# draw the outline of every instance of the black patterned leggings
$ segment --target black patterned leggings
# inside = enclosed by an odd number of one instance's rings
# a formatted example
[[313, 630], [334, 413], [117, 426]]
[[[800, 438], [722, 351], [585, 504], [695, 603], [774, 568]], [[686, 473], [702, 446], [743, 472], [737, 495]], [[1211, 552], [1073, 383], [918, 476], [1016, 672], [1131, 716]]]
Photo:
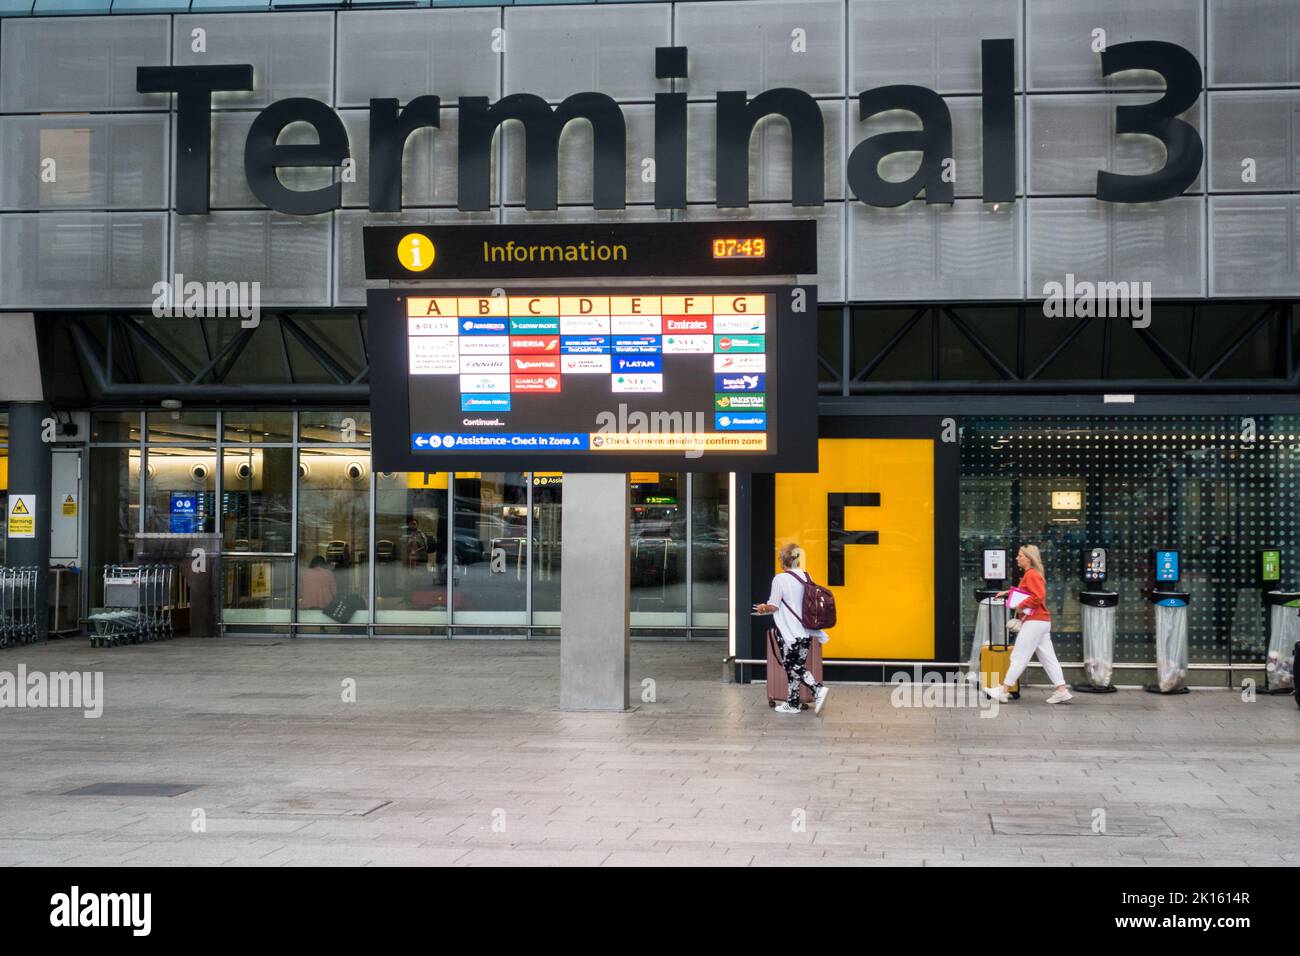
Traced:
[[786, 671], [788, 683], [788, 696], [787, 703], [792, 707], [799, 707], [801, 685], [806, 684], [815, 692], [824, 686], [817, 682], [811, 673], [806, 667], [806, 663], [812, 639], [809, 635], [799, 639], [786, 649], [783, 663]]

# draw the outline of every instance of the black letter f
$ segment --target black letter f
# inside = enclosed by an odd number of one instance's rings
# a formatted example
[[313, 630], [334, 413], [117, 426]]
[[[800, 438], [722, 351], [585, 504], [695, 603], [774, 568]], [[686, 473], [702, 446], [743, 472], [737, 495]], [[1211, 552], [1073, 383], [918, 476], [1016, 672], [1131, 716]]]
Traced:
[[829, 493], [827, 506], [828, 550], [828, 586], [843, 586], [845, 581], [844, 562], [845, 557], [844, 550], [846, 545], [879, 544], [879, 534], [875, 531], [844, 530], [844, 513], [846, 507], [880, 506], [880, 495], [876, 493]]

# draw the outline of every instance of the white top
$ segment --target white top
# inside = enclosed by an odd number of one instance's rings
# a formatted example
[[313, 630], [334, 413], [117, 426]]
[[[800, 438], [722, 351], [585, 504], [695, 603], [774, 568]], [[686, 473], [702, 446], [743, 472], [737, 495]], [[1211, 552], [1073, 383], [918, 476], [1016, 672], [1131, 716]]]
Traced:
[[784, 643], [789, 644], [806, 636], [816, 637], [823, 644], [830, 640], [824, 631], [806, 629], [799, 619], [798, 614], [802, 608], [804, 587], [803, 582], [807, 577], [806, 573], [797, 570], [792, 572], [782, 572], [773, 577], [769, 599], [765, 603], [776, 606], [776, 610], [772, 616]]

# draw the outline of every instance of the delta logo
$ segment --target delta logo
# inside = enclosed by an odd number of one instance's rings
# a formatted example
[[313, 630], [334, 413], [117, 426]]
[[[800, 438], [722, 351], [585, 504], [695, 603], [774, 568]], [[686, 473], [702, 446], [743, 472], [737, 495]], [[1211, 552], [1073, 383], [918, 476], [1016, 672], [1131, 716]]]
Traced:
[[514, 375], [511, 379], [511, 392], [542, 393], [559, 393], [561, 389], [561, 377], [557, 375]]
[[760, 393], [743, 393], [741, 394], [715, 394], [715, 411], [743, 410], [750, 411], [766, 411], [765, 395]]
[[559, 354], [560, 340], [558, 336], [528, 337], [510, 337], [509, 349], [511, 353], [542, 354]]

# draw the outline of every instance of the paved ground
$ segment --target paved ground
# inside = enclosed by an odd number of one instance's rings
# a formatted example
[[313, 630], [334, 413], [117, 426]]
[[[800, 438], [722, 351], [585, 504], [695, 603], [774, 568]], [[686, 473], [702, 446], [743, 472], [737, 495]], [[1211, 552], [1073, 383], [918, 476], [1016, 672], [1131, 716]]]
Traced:
[[[898, 708], [888, 687], [836, 686], [823, 719], [770, 713], [761, 687], [722, 684], [721, 644], [633, 644], [633, 678], [655, 680], [655, 699], [626, 714], [558, 713], [558, 645], [550, 642], [259, 641], [229, 638], [100, 650], [69, 642], [0, 651], [0, 671], [90, 669], [104, 672], [106, 707], [99, 720], [66, 710], [0, 710], [0, 863], [9, 864], [855, 864], [1299, 864], [1300, 714], [1292, 698], [1261, 698], [1252, 704], [1225, 690], [1166, 699], [1133, 690], [1049, 708], [1036, 688], [989, 720], [976, 708]], [[194, 788], [175, 796], [65, 795], [67, 791], [105, 783], [178, 784]], [[342, 702], [343, 680], [356, 680], [356, 703]]]

